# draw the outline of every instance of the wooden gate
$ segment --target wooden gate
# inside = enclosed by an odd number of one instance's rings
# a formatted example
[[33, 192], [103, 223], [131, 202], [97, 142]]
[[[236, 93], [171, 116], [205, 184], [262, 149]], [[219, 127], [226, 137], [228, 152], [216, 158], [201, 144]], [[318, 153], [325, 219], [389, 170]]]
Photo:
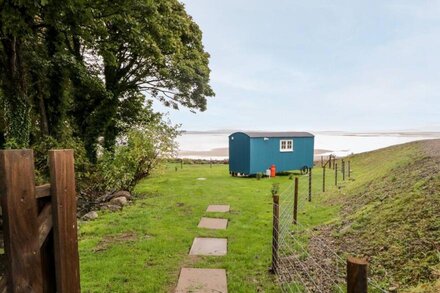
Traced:
[[0, 154], [0, 191], [7, 272], [1, 283], [6, 286], [8, 292], [80, 292], [79, 262], [77, 236], [76, 199], [73, 150], [53, 150], [49, 152], [50, 184], [35, 186], [33, 150], [2, 150]]

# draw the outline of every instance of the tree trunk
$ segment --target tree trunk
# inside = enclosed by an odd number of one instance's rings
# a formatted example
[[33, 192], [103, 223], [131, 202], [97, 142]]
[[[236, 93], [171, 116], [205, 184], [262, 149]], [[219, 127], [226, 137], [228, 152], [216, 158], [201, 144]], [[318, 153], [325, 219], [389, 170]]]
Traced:
[[119, 131], [116, 124], [116, 119], [119, 103], [119, 97], [120, 93], [118, 89], [119, 81], [117, 75], [118, 67], [108, 62], [107, 63], [104, 57], [104, 73], [106, 89], [111, 96], [111, 97], [107, 103], [106, 110], [106, 121], [107, 121], [104, 134], [104, 146], [106, 150], [113, 152], [116, 143], [116, 139], [119, 134]]
[[45, 105], [44, 98], [41, 93], [38, 93], [38, 98], [37, 96], [39, 109], [40, 119], [40, 130], [42, 134], [46, 136], [49, 135], [49, 129], [48, 122]]
[[52, 59], [52, 65], [49, 74], [49, 96], [46, 102], [47, 107], [45, 107], [46, 111], [49, 134], [58, 139], [62, 139], [63, 125], [66, 118], [67, 104], [65, 93], [67, 85], [67, 81], [66, 71], [60, 63], [59, 59], [61, 54], [63, 54], [62, 50], [64, 49], [62, 36], [56, 27], [50, 26], [47, 30], [46, 39], [48, 54], [51, 61]]
[[104, 148], [109, 151], [113, 152], [115, 147], [116, 141], [116, 140], [118, 133], [115, 121], [114, 119], [111, 119], [106, 126], [106, 128], [104, 134]]
[[6, 141], [10, 143], [12, 147], [23, 148], [28, 147], [30, 138], [30, 116], [31, 106], [27, 92], [27, 84], [22, 57], [22, 43], [14, 36], [8, 35], [3, 38], [2, 41], [6, 57], [6, 64], [4, 74], [5, 78], [3, 82], [3, 90], [5, 105], [5, 117], [6, 127], [5, 131]]
[[30, 71], [30, 75], [32, 87], [29, 91], [34, 93], [32, 96], [33, 99], [32, 102], [35, 106], [38, 116], [36, 123], [39, 127], [40, 131], [40, 136], [48, 136], [49, 134], [46, 106], [44, 96], [44, 89], [42, 88], [42, 84], [39, 76], [40, 72]]
[[[98, 138], [104, 133], [105, 117], [102, 113], [103, 111], [102, 106], [107, 98], [104, 88], [101, 88], [94, 83], [93, 76], [89, 76], [86, 67], [84, 64], [84, 59], [81, 52], [82, 48], [81, 42], [77, 32], [77, 24], [74, 17], [69, 18], [72, 35], [72, 46], [68, 46], [71, 50], [77, 64], [70, 72], [70, 79], [72, 83], [73, 89], [74, 106], [72, 112], [76, 126], [77, 135], [84, 141], [84, 145], [89, 159], [92, 163], [96, 163], [97, 159]], [[88, 76], [87, 79], [83, 76]]]

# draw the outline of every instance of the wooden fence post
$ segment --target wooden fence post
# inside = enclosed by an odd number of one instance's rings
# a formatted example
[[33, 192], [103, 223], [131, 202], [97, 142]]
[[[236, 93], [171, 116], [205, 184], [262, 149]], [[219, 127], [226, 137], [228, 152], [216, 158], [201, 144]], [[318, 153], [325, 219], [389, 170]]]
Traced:
[[353, 257], [348, 257], [347, 262], [347, 293], [367, 293], [368, 285], [368, 276], [367, 278], [368, 263], [365, 259], [361, 259]]
[[75, 185], [74, 159], [72, 150], [53, 150], [49, 152], [49, 159], [52, 201], [54, 236], [55, 261], [57, 288], [57, 292], [70, 293], [75, 293], [80, 292], [79, 259], [78, 252], [76, 211], [77, 207]]
[[8, 283], [8, 292], [43, 292], [43, 279], [41, 267], [41, 258], [38, 237], [38, 223], [36, 220], [38, 215], [37, 204], [35, 196], [34, 167], [34, 160], [32, 150], [4, 150], [0, 152], [0, 195], [1, 199], [3, 223], [5, 252], [7, 256]]
[[297, 224], [297, 217], [298, 199], [298, 177], [295, 177], [294, 192], [294, 201], [293, 218], [293, 223], [296, 224]]
[[338, 167], [337, 163], [334, 163], [335, 173], [335, 184], [337, 187], [338, 181], [337, 183], [338, 171]]
[[271, 269], [273, 273], [277, 273], [278, 265], [278, 250], [279, 218], [279, 195], [275, 194], [274, 196], [273, 194], [273, 227], [272, 248], [272, 265]]
[[312, 200], [312, 168], [309, 168], [309, 176], [308, 180], [309, 178], [308, 184], [309, 182], [308, 189], [308, 201], [311, 202]]
[[348, 164], [348, 178], [352, 177], [351, 176], [351, 164], [349, 159]]
[[329, 162], [329, 167], [331, 170], [332, 166], [332, 155], [329, 155], [328, 164]]
[[322, 191], [325, 192], [325, 174], [326, 168], [324, 165], [323, 170], [323, 180], [322, 187]]
[[345, 167], [345, 162], [346, 161], [342, 160], [342, 171], [343, 181], [345, 181], [345, 170], [346, 172]]
[[323, 156], [321, 154], [321, 167], [322, 167], [324, 163], [323, 162]]

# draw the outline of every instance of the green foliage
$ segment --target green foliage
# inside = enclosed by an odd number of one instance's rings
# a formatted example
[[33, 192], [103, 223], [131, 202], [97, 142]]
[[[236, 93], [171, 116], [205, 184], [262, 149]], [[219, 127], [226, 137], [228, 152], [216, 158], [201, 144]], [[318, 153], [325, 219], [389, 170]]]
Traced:
[[46, 136], [31, 146], [34, 151], [35, 166], [37, 174], [36, 179], [39, 184], [47, 183], [49, 179], [48, 152], [52, 149], [74, 149], [75, 167], [75, 176], [78, 189], [81, 190], [90, 184], [89, 180], [92, 176], [91, 174], [93, 169], [86, 155], [86, 151], [82, 142], [78, 139], [72, 138], [68, 136], [61, 142], [50, 136]]
[[4, 146], [3, 144], [4, 149], [18, 149], [22, 146], [20, 144], [16, 142], [15, 138], [13, 138], [9, 139], [10, 140], [4, 142]]
[[279, 183], [273, 183], [271, 189], [271, 193], [273, 196], [278, 195], [280, 185], [279, 187]]
[[0, 74], [0, 91], [5, 94], [0, 117], [6, 122], [3, 128], [9, 147], [27, 147], [49, 135], [59, 141], [65, 139], [63, 132], [64, 128], [71, 128], [73, 137], [82, 140], [90, 161], [95, 162], [97, 149], [102, 145], [108, 150], [113, 150], [117, 137], [134, 127], [145, 117], [145, 112], [151, 112], [151, 99], [157, 99], [177, 109], [179, 105], [201, 111], [206, 110], [206, 98], [215, 95], [209, 84], [209, 55], [203, 48], [201, 31], [178, 0], [153, 1], [149, 0], [105, 1], [78, 0], [56, 1], [42, 0], [38, 1], [4, 1], [0, 7], [0, 63], [2, 70]]
[[6, 138], [5, 147], [13, 149], [25, 148], [29, 145], [31, 124], [30, 121], [30, 109], [25, 97], [17, 93], [12, 95], [13, 101], [6, 99], [5, 104], [7, 109], [4, 115], [6, 123], [5, 132]]
[[3, 1], [0, 7], [0, 69], [0, 85], [4, 100], [3, 115], [5, 122], [5, 134], [9, 147], [26, 147], [29, 145], [31, 124], [31, 102], [29, 98], [29, 76], [27, 68], [28, 61], [26, 57], [28, 50], [28, 46], [32, 43], [34, 34], [32, 30], [33, 26], [32, 19], [34, 15], [38, 13], [39, 5], [33, 1], [23, 1], [19, 3], [15, 1]]
[[131, 107], [131, 111], [124, 114], [124, 110], [128, 104], [136, 104], [141, 103], [145, 100], [144, 96], [160, 100], [167, 106], [177, 108], [182, 105], [191, 109], [206, 110], [206, 97], [215, 95], [209, 84], [209, 73], [208, 60], [209, 56], [204, 50], [201, 40], [201, 33], [198, 27], [186, 13], [182, 4], [176, 0], [150, 1], [129, 0], [97, 3], [96, 9], [102, 16], [102, 25], [99, 36], [102, 41], [97, 44], [97, 49], [103, 60], [103, 74], [109, 99], [105, 109], [107, 122], [104, 132], [106, 149], [110, 149], [114, 144], [114, 140], [122, 131], [117, 122], [126, 122], [125, 117], [135, 117], [139, 112], [140, 107]]
[[[176, 108], [180, 105], [195, 110], [205, 111], [206, 107], [206, 98], [215, 95], [209, 84], [209, 54], [204, 50], [201, 31], [178, 0], [153, 1], [149, 0], [100, 1], [88, 0], [68, 0], [64, 1], [40, 0], [36, 1], [3, 1], [0, 5], [0, 99], [0, 148], [33, 148], [35, 152], [37, 176], [39, 182], [48, 181], [47, 152], [52, 148], [71, 148], [75, 150], [77, 181], [81, 193], [104, 189], [132, 188], [142, 176], [148, 176], [172, 150], [177, 130], [164, 121], [161, 115], [153, 111], [152, 104], [153, 98], [162, 101], [165, 105]], [[97, 166], [98, 152], [104, 148], [104, 153]]]
[[148, 124], [140, 128], [130, 130], [126, 136], [121, 137], [121, 144], [117, 145], [114, 152], [105, 151], [98, 164], [98, 168], [103, 178], [103, 189], [110, 190], [131, 190], [139, 180], [150, 175], [161, 163], [174, 156], [176, 151], [176, 147], [175, 139], [178, 133], [177, 127], [162, 122], [158, 124]]

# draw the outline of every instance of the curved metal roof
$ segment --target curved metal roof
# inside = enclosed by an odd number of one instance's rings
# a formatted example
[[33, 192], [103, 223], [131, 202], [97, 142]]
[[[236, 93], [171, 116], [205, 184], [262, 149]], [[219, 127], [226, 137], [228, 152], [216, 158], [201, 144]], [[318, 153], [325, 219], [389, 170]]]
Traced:
[[287, 137], [314, 137], [314, 135], [310, 133], [306, 132], [257, 132], [259, 131], [251, 132], [244, 132], [244, 131], [240, 133], [243, 133], [247, 135], [252, 138], [267, 137], [274, 137], [278, 138]]

